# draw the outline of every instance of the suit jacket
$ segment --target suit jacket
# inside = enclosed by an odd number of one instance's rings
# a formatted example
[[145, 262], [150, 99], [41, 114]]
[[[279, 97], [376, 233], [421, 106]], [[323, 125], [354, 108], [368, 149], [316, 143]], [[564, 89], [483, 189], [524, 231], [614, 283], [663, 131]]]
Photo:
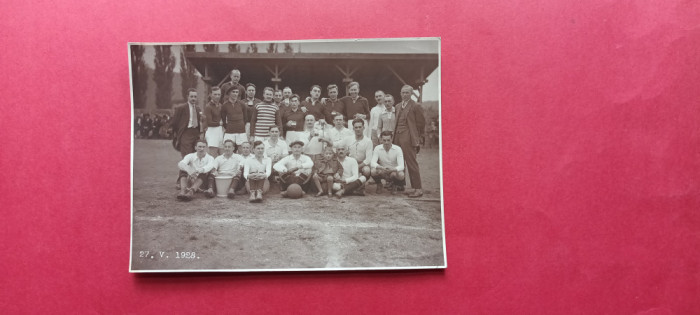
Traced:
[[[422, 108], [419, 104], [412, 100], [409, 100], [405, 108], [402, 108], [401, 103], [395, 104], [396, 117], [397, 117], [395, 126], [394, 130], [395, 132], [399, 122], [398, 117], [400, 117], [402, 111], [408, 111], [406, 116], [411, 142], [414, 146], [420, 146], [420, 136], [423, 135], [425, 126], [425, 119]], [[394, 137], [394, 144], [398, 144], [397, 141], [397, 137]]]
[[[188, 125], [190, 118], [189, 104], [188, 103], [180, 105], [175, 108], [174, 114], [172, 119], [170, 123], [173, 128], [173, 136], [172, 143], [174, 148], [178, 151], [180, 151], [181, 136]], [[197, 120], [201, 129], [201, 112], [200, 108], [195, 105]]]

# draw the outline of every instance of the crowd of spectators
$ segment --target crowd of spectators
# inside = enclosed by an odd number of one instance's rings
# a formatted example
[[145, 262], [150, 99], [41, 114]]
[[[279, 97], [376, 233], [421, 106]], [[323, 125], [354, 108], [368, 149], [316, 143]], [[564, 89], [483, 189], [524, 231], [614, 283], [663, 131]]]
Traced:
[[157, 115], [157, 114], [152, 115], [148, 113], [144, 113], [138, 114], [134, 117], [134, 137], [137, 139], [172, 139], [172, 128], [169, 123], [171, 118], [168, 114]]

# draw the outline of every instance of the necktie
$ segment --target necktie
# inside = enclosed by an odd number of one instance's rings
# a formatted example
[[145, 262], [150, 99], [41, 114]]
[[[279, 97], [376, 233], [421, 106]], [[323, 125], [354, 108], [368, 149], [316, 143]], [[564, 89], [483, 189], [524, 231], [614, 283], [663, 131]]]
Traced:
[[192, 125], [194, 126], [191, 128], [196, 128], [198, 127], [197, 114], [196, 109], [194, 105], [190, 105], [191, 113]]

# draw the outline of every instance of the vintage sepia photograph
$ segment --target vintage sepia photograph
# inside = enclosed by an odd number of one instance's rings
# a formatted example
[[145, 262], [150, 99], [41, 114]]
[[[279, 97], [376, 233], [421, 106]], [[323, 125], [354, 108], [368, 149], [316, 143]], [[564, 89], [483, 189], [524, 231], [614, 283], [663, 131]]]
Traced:
[[300, 40], [265, 42], [171, 43], [129, 43], [132, 110], [132, 194], [130, 272], [287, 271], [421, 269], [447, 268], [442, 187], [440, 97], [440, 38], [402, 38], [390, 39]]

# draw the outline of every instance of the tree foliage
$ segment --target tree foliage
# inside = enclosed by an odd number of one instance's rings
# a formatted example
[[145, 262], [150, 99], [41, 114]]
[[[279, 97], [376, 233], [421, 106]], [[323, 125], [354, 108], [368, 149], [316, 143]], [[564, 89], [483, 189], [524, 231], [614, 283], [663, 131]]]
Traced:
[[132, 82], [134, 108], [145, 108], [146, 102], [146, 96], [148, 80], [148, 76], [146, 66], [143, 58], [145, 50], [145, 46], [141, 45], [130, 45], [131, 60]]
[[174, 74], [173, 72], [176, 62], [174, 55], [172, 53], [170, 45], [155, 45], [155, 56], [154, 60], [155, 68], [153, 77], [156, 84], [156, 106], [160, 109], [168, 109], [172, 107], [171, 101], [172, 97], [172, 86]]
[[181, 91], [183, 99], [187, 99], [188, 94], [187, 90], [190, 88], [197, 88], [197, 80], [196, 69], [185, 57], [184, 51], [180, 53], [180, 62], [181, 86]]

